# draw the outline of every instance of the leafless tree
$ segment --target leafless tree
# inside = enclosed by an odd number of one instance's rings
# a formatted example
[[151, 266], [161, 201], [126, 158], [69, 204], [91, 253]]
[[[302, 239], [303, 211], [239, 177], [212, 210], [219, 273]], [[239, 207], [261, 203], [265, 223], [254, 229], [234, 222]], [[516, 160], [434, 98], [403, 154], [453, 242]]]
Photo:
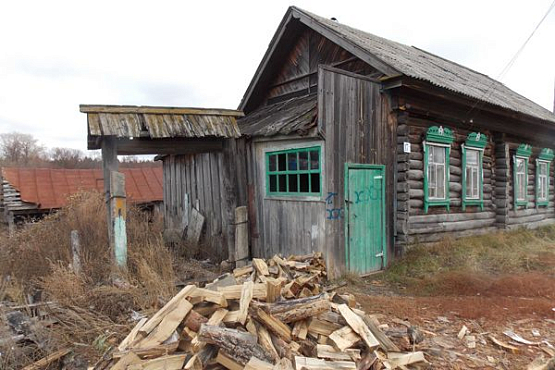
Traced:
[[32, 135], [16, 132], [6, 133], [0, 134], [0, 154], [3, 164], [23, 166], [33, 165], [37, 163], [45, 160], [45, 149]]

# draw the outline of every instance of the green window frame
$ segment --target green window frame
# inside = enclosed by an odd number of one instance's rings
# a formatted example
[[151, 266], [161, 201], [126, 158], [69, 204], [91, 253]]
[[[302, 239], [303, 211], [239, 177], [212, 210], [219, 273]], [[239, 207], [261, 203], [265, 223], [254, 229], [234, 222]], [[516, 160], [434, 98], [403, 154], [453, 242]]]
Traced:
[[513, 202], [515, 211], [520, 206], [528, 207], [528, 166], [529, 158], [531, 155], [532, 149], [529, 144], [520, 144], [516, 151], [515, 155], [513, 157]]
[[[483, 193], [483, 155], [485, 147], [487, 143], [487, 136], [479, 132], [473, 132], [468, 135], [465, 142], [461, 147], [462, 153], [462, 177], [462, 210], [465, 210], [467, 206], [479, 206], [482, 211], [484, 208]], [[472, 157], [476, 158], [475, 162]]]
[[266, 152], [265, 158], [266, 164], [266, 193], [268, 196], [295, 197], [321, 197], [322, 191], [322, 165], [321, 146], [306, 147]]
[[424, 157], [424, 213], [428, 212], [429, 207], [434, 206], [445, 206], [448, 212], [450, 208], [449, 183], [449, 162], [451, 145], [454, 139], [452, 130], [439, 126], [432, 126], [427, 130], [424, 142], [423, 141]]
[[544, 206], [548, 206], [549, 198], [549, 189], [551, 176], [550, 175], [550, 164], [554, 157], [555, 156], [553, 150], [549, 148], [543, 148], [540, 153], [540, 154], [536, 160], [536, 192], [535, 190], [536, 207]]

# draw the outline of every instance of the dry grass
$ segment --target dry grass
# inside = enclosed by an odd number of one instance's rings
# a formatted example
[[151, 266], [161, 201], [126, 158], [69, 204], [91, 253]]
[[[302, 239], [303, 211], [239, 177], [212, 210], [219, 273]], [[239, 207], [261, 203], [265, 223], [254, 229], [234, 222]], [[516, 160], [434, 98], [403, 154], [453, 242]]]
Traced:
[[520, 230], [459, 239], [447, 239], [432, 245], [417, 245], [410, 249], [404, 258], [394, 264], [383, 276], [386, 280], [408, 287], [411, 292], [420, 295], [469, 295], [539, 297], [555, 297], [555, 226], [549, 226], [534, 230]]
[[[41, 345], [19, 346], [11, 344], [1, 349], [0, 368], [19, 368], [59, 348], [77, 343], [77, 352], [84, 353], [90, 358], [100, 356], [109, 346], [121, 340], [133, 324], [129, 321], [131, 310], [146, 310], [155, 307], [175, 294], [175, 271], [176, 261], [174, 253], [165, 246], [162, 238], [163, 224], [161, 218], [155, 218], [137, 209], [129, 208], [127, 221], [128, 243], [128, 269], [122, 272], [113, 266], [107, 238], [105, 205], [102, 195], [97, 193], [80, 193], [71, 198], [67, 207], [37, 223], [29, 225], [10, 238], [4, 236], [0, 238], [0, 300], [24, 305], [27, 295], [39, 297], [44, 301], [56, 301], [56, 306], [50, 309], [49, 316], [57, 320], [57, 324], [46, 329], [46, 338]], [[70, 233], [73, 229], [79, 232], [82, 254], [82, 273], [78, 275], [73, 271], [70, 241]], [[0, 331], [9, 329], [0, 327]]]

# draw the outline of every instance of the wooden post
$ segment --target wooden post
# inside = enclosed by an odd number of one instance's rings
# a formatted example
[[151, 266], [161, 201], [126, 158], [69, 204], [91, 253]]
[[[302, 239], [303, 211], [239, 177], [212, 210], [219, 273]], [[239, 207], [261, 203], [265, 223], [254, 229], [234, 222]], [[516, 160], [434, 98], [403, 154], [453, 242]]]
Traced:
[[75, 274], [80, 274], [82, 270], [81, 267], [81, 251], [79, 239], [79, 234], [77, 230], [72, 230], [70, 234], [73, 262], [73, 270]]
[[110, 202], [111, 216], [110, 225], [111, 231], [110, 246], [113, 251], [116, 264], [121, 268], [125, 269], [127, 264], [127, 249], [126, 226], [126, 205], [125, 182], [125, 175], [119, 172], [113, 171], [110, 174]]
[[[248, 229], [247, 206], [240, 206], [235, 209], [235, 251], [234, 255], [236, 264], [236, 267], [242, 267], [246, 265], [249, 256], [248, 243]], [[234, 254], [230, 254], [230, 263], [232, 258]]]
[[107, 212], [107, 219], [108, 231], [110, 239], [112, 230], [111, 225], [111, 215], [112, 213], [110, 207], [110, 175], [111, 171], [118, 171], [117, 146], [116, 137], [109, 136], [102, 139], [101, 145], [101, 149], [103, 169], [104, 189]]
[[12, 211], [8, 211], [10, 212], [7, 212], [8, 231], [8, 233], [9, 237], [13, 237], [15, 235], [16, 227], [15, 223], [15, 219], [14, 215]]

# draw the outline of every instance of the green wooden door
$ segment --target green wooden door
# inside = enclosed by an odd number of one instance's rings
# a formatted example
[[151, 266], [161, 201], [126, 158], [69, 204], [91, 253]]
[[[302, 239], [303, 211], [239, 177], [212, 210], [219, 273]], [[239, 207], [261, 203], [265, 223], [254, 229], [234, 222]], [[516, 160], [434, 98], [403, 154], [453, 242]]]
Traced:
[[345, 164], [345, 195], [347, 212], [346, 217], [346, 257], [348, 270], [362, 274], [379, 270], [386, 265], [385, 236], [385, 227], [384, 166], [378, 165]]

